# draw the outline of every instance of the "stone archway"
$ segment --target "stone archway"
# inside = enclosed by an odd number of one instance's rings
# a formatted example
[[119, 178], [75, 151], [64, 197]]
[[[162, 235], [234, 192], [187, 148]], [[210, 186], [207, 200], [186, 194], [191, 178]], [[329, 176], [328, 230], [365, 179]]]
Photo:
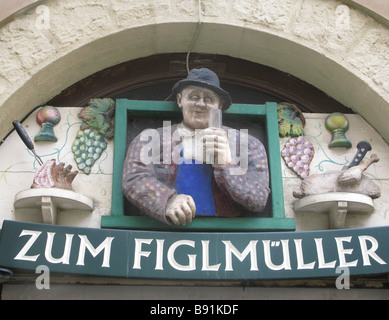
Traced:
[[[4, 137], [11, 128], [13, 118], [21, 119], [36, 106], [44, 103], [70, 85], [98, 71], [122, 62], [161, 53], [186, 52], [190, 46], [201, 18], [202, 28], [192, 51], [230, 56], [270, 66], [291, 74], [315, 86], [365, 118], [385, 139], [389, 142], [389, 127], [386, 123], [389, 115], [389, 66], [387, 62], [389, 30], [385, 26], [356, 10], [343, 5], [339, 1], [319, 0], [293, 1], [254, 0], [244, 1], [230, 0], [222, 2], [215, 0], [146, 0], [129, 2], [117, 0], [107, 1], [53, 0], [45, 3], [46, 13], [41, 13], [31, 10], [0, 28], [0, 62], [3, 67], [0, 73], [0, 122], [0, 136]], [[48, 28], [37, 27], [37, 19], [48, 19]], [[200, 17], [198, 7], [200, 1], [202, 12]]]

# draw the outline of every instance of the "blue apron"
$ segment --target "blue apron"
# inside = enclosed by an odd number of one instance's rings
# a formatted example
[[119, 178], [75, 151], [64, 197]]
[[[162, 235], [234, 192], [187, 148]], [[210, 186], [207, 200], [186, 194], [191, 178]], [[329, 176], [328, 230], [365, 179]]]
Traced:
[[196, 215], [205, 216], [216, 216], [216, 209], [212, 185], [212, 166], [209, 164], [198, 163], [193, 159], [185, 159], [181, 158], [182, 163], [178, 165], [178, 167], [175, 185], [175, 189], [178, 194], [186, 194], [192, 197], [196, 206]]

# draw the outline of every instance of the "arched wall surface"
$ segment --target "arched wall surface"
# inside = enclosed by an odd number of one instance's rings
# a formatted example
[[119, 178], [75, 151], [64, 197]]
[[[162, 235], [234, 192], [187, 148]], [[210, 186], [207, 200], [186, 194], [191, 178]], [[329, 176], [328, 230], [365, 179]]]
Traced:
[[[389, 142], [389, 127], [387, 123], [389, 112], [389, 29], [361, 12], [344, 5], [341, 1], [325, 0], [248, 0], [243, 2], [236, 0], [202, 0], [201, 31], [192, 51], [227, 55], [270, 66], [289, 73], [315, 86], [364, 117], [382, 136], [385, 140]], [[10, 130], [12, 120], [22, 118], [36, 106], [44, 103], [70, 85], [96, 72], [119, 63], [155, 54], [187, 51], [196, 32], [199, 19], [198, 0], [153, 0], [131, 1], [118, 0], [66, 1], [52, 0], [44, 3], [40, 10], [32, 9], [1, 27], [0, 32], [0, 120], [0, 137], [4, 137]]]

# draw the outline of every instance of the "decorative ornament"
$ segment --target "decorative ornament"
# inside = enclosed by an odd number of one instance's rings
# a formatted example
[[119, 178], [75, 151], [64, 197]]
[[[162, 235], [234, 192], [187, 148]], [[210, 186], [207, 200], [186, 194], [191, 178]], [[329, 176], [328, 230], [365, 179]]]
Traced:
[[306, 138], [302, 136], [298, 137], [292, 138], [289, 139], [281, 153], [281, 157], [282, 156], [287, 166], [295, 172], [300, 178], [305, 179], [309, 174], [309, 167], [311, 162], [314, 155], [314, 148], [312, 143]]
[[373, 199], [380, 197], [381, 193], [380, 187], [376, 184], [368, 177], [362, 173], [372, 164], [379, 161], [377, 154], [372, 154], [369, 160], [362, 164], [361, 162], [368, 151], [372, 149], [370, 144], [366, 141], [360, 141], [357, 145], [357, 151], [353, 159], [349, 164], [345, 166], [339, 171], [331, 171], [321, 174], [315, 174], [310, 176], [302, 182], [300, 188], [293, 192], [293, 196], [300, 199], [306, 196], [334, 192], [359, 193], [370, 197]]
[[78, 173], [78, 171], [71, 171], [72, 167], [73, 166], [69, 165], [65, 168], [65, 163], [56, 164], [56, 160], [52, 159], [53, 160], [46, 161], [39, 170], [35, 174], [31, 188], [56, 188], [72, 190], [71, 184], [74, 179]]
[[295, 137], [304, 135], [305, 119], [300, 109], [296, 105], [284, 102], [277, 105], [278, 123], [280, 137], [290, 136]]
[[349, 128], [349, 122], [347, 118], [344, 114], [337, 112], [331, 114], [326, 118], [325, 122], [325, 126], [332, 134], [332, 139], [329, 144], [329, 148], [339, 148], [337, 147], [351, 148], [352, 144], [346, 137], [345, 134]]
[[75, 139], [72, 146], [72, 153], [73, 151], [75, 161], [79, 169], [86, 174], [90, 174], [91, 168], [96, 161], [101, 155], [107, 146], [107, 142], [104, 140], [103, 136], [98, 133], [94, 130], [90, 128], [83, 130], [79, 130]]
[[374, 181], [362, 173], [372, 164], [379, 161], [379, 159], [376, 154], [372, 154], [369, 160], [364, 163], [347, 169], [342, 171], [331, 171], [321, 174], [315, 174], [310, 176], [302, 182], [300, 188], [292, 193], [294, 197], [300, 199], [307, 196], [312, 195], [335, 192], [357, 193], [365, 195], [375, 199], [381, 197], [381, 189]]
[[56, 125], [60, 122], [61, 118], [60, 111], [59, 113], [58, 109], [52, 106], [46, 106], [41, 108], [37, 114], [36, 119], [37, 123], [41, 126], [40, 132], [35, 136], [34, 141], [51, 141], [55, 142], [59, 139], [55, 136], [53, 128]]
[[90, 174], [93, 165], [107, 147], [107, 143], [104, 138], [111, 139], [114, 135], [114, 121], [115, 101], [109, 98], [104, 98], [102, 99], [91, 99], [88, 106], [83, 109], [78, 115], [79, 118], [83, 120], [84, 124], [81, 127], [73, 143], [72, 149], [78, 168], [86, 174]]
[[350, 167], [346, 170], [342, 171], [339, 175], [337, 181], [339, 185], [347, 186], [348, 185], [353, 185], [357, 184], [361, 181], [363, 173], [370, 165], [374, 163], [379, 161], [379, 159], [377, 155], [376, 154], [372, 154], [369, 160], [362, 164], [356, 166]]
[[111, 139], [114, 135], [114, 119], [115, 103], [113, 99], [107, 98], [101, 99], [91, 99], [88, 106], [83, 109], [78, 115], [79, 118], [83, 120], [86, 125], [98, 131], [104, 138]]

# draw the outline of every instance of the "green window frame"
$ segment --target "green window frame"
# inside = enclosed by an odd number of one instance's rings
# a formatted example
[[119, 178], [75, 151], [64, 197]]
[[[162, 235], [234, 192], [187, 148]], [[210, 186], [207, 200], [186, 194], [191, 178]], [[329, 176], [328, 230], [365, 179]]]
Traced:
[[272, 209], [272, 217], [245, 217], [229, 218], [215, 217], [194, 219], [191, 223], [185, 226], [170, 226], [147, 216], [128, 216], [124, 214], [124, 196], [122, 190], [122, 178], [123, 164], [126, 154], [126, 146], [128, 117], [149, 117], [157, 119], [161, 117], [174, 119], [180, 116], [181, 112], [175, 102], [117, 99], [116, 104], [114, 148], [111, 215], [101, 217], [101, 228], [145, 230], [182, 231], [245, 231], [249, 232], [262, 231], [294, 231], [296, 226], [294, 218], [286, 218], [285, 214], [280, 152], [277, 111], [277, 103], [267, 101], [265, 105], [234, 104], [224, 113], [223, 118], [235, 117], [265, 120], [268, 144], [268, 153]]

